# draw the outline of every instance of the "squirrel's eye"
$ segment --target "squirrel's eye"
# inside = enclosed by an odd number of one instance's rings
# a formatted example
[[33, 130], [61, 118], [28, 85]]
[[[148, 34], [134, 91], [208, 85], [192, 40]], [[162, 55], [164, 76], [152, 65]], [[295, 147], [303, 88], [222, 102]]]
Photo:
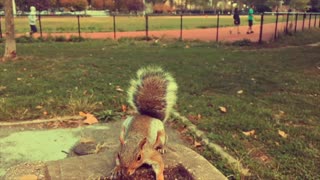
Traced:
[[140, 161], [141, 159], [141, 155], [140, 155], [137, 157], [137, 161]]

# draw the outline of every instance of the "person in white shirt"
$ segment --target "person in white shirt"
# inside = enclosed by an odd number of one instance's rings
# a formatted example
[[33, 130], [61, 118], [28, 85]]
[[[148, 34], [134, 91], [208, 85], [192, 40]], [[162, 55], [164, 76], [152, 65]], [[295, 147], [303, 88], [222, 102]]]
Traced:
[[31, 31], [30, 30], [30, 35], [31, 35], [37, 32], [36, 21], [37, 20], [36, 13], [36, 8], [33, 6], [30, 7], [30, 12], [28, 16], [29, 23]]

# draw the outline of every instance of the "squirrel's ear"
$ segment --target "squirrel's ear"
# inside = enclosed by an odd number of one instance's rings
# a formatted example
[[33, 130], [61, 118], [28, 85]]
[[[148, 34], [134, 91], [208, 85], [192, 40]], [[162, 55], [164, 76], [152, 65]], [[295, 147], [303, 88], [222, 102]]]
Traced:
[[140, 149], [144, 149], [143, 148], [147, 141], [147, 140], [146, 136], [144, 139], [140, 141], [139, 145]]

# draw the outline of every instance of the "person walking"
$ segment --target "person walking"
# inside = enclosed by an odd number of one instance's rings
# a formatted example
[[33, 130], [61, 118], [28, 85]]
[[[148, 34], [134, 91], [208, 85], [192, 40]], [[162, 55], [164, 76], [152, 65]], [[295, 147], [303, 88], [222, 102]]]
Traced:
[[30, 12], [28, 16], [29, 23], [30, 27], [30, 36], [31, 36], [35, 33], [37, 32], [36, 21], [37, 20], [36, 15], [36, 8], [33, 6], [30, 7]]
[[[238, 8], [235, 8], [234, 11], [233, 17], [235, 28], [237, 29], [237, 33], [240, 34], [239, 28], [240, 22], [240, 18]], [[232, 29], [230, 32], [231, 35], [232, 31]]]
[[254, 6], [252, 5], [251, 5], [248, 12], [248, 22], [249, 28], [248, 26], [247, 34], [249, 34], [254, 33], [252, 29], [253, 22], [254, 18], [253, 13], [254, 15], [254, 9], [253, 11]]

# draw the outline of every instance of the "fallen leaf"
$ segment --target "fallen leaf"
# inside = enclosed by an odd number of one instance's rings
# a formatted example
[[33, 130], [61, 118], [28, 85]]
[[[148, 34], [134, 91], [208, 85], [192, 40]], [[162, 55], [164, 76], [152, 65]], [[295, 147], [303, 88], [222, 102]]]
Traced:
[[18, 81], [21, 81], [23, 79], [21, 78], [17, 78]]
[[45, 111], [44, 110], [43, 115], [48, 115], [48, 113], [49, 112]]
[[21, 176], [17, 179], [22, 180], [36, 180], [39, 178], [35, 175], [29, 174], [31, 175], [27, 175]]
[[278, 134], [283, 138], [287, 138], [288, 136], [288, 134], [281, 130], [278, 130]]
[[202, 118], [201, 114], [198, 114], [197, 118], [198, 116], [198, 120], [200, 120]]
[[222, 106], [219, 106], [219, 110], [224, 113], [228, 112], [227, 111], [227, 108]]
[[199, 142], [195, 140], [194, 142], [194, 146], [197, 147], [201, 147], [202, 146], [201, 142]]
[[127, 106], [126, 105], [122, 105], [122, 112], [127, 112]]
[[0, 86], [0, 91], [1, 91], [6, 89], [6, 86]]
[[285, 118], [285, 112], [280, 110], [277, 114], [274, 114], [272, 115], [273, 119], [279, 121]]
[[93, 124], [98, 123], [98, 122], [97, 118], [93, 115], [89, 113], [87, 113], [86, 116], [86, 118], [83, 122], [90, 125]]
[[35, 109], [42, 109], [44, 107], [40, 105], [39, 105], [35, 107], [37, 108]]
[[122, 90], [120, 86], [116, 86], [116, 90], [119, 92], [124, 92], [124, 91], [123, 88]]
[[87, 118], [83, 121], [83, 122], [90, 125], [96, 123], [98, 123], [98, 121], [95, 116], [89, 113], [85, 113], [81, 111], [79, 113], [80, 116], [85, 117]]
[[185, 46], [186, 50], [187, 49], [191, 47], [188, 45]]
[[251, 136], [255, 134], [255, 130], [250, 130], [252, 131], [242, 132], [242, 133], [247, 136]]
[[237, 94], [243, 94], [244, 91], [243, 90], [239, 90], [238, 92], [237, 90]]
[[86, 117], [86, 113], [85, 113], [81, 111], [79, 113], [80, 116]]

